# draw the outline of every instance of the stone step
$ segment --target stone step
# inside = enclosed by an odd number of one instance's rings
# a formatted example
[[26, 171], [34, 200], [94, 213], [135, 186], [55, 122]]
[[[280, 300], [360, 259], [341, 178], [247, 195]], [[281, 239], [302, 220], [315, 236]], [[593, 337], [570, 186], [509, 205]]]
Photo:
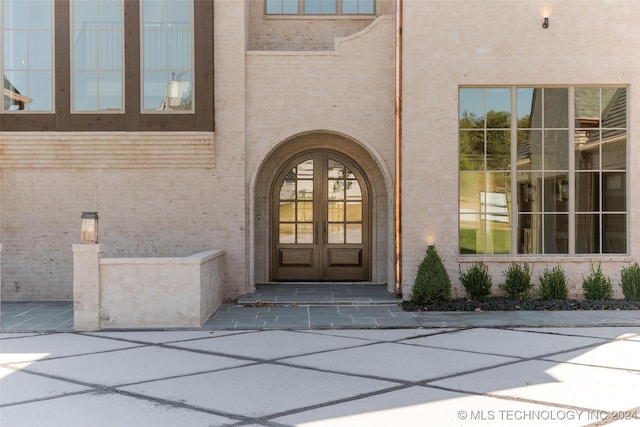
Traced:
[[271, 283], [257, 284], [255, 292], [241, 296], [238, 300], [238, 304], [244, 306], [279, 306], [302, 305], [398, 305], [402, 301], [393, 293], [387, 291], [387, 285], [379, 283], [345, 282], [292, 282], [283, 283]]

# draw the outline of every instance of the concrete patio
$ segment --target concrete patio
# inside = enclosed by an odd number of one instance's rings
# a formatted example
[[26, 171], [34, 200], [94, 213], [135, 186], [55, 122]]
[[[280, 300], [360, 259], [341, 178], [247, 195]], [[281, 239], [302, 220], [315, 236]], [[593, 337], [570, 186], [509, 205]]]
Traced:
[[640, 367], [640, 311], [474, 312], [404, 312], [395, 296], [378, 287], [362, 288], [355, 286], [346, 287], [258, 288], [256, 293], [222, 305], [201, 328], [162, 330], [139, 330], [74, 333], [71, 302], [2, 302], [0, 344], [0, 423], [1, 427], [172, 426], [424, 426], [591, 426], [610, 425], [622, 427], [640, 424], [640, 402], [636, 394]]
[[368, 426], [537, 426], [541, 425], [574, 426], [612, 425], [621, 427], [640, 424], [640, 404], [637, 389], [640, 366], [640, 331], [638, 327], [585, 327], [581, 328], [431, 328], [391, 329], [138, 331], [83, 333], [2, 333], [0, 363], [0, 422], [3, 427], [170, 426]]

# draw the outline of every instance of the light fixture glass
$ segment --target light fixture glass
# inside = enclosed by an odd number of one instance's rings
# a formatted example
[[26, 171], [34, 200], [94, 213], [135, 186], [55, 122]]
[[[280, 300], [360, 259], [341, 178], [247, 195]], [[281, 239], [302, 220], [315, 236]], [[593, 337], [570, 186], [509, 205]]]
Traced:
[[81, 217], [81, 229], [80, 242], [88, 244], [94, 244], [98, 243], [98, 212], [82, 212]]

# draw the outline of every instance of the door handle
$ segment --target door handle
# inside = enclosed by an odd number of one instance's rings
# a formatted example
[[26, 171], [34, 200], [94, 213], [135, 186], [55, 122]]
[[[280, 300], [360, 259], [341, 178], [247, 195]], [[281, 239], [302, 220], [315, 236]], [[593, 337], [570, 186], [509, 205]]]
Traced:
[[318, 223], [316, 220], [314, 223], [314, 244], [318, 244]]
[[323, 223], [323, 244], [327, 244], [327, 225], [326, 221], [324, 222]]

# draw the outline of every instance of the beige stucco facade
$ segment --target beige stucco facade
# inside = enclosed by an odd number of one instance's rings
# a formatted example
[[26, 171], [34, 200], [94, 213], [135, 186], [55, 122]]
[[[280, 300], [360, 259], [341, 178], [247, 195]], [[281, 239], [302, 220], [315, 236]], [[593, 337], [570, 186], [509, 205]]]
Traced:
[[[395, 239], [396, 81], [396, 12], [393, 0], [377, 0], [377, 17], [265, 17], [263, 0], [214, 0], [215, 132], [0, 132], [0, 242], [2, 249], [2, 300], [72, 300], [73, 244], [78, 243], [80, 211], [100, 212], [100, 243], [104, 244], [105, 257], [180, 257], [211, 249], [224, 250], [224, 296], [230, 298], [251, 291], [256, 283], [270, 282], [271, 220], [270, 198], [276, 174], [293, 157], [307, 150], [333, 150], [357, 162], [367, 178], [371, 194], [371, 281], [395, 286]], [[418, 265], [429, 243], [435, 243], [453, 280], [455, 293], [462, 294], [457, 272], [479, 259], [488, 263], [496, 284], [502, 280], [501, 272], [512, 260], [534, 263], [534, 277], [545, 267], [561, 263], [570, 279], [570, 296], [579, 295], [579, 282], [592, 263], [602, 262], [603, 270], [617, 282], [621, 267], [639, 259], [640, 243], [634, 234], [640, 220], [636, 184], [628, 179], [628, 254], [601, 256], [463, 256], [459, 255], [458, 92], [460, 86], [512, 86], [628, 85], [628, 176], [632, 177], [640, 160], [640, 151], [632, 144], [640, 133], [634, 107], [639, 103], [640, 59], [634, 54], [640, 35], [640, 11], [635, 0], [464, 1], [404, 0], [402, 43], [402, 134], [401, 265], [403, 294], [409, 297]], [[541, 22], [547, 15], [551, 26], [543, 30]]]

